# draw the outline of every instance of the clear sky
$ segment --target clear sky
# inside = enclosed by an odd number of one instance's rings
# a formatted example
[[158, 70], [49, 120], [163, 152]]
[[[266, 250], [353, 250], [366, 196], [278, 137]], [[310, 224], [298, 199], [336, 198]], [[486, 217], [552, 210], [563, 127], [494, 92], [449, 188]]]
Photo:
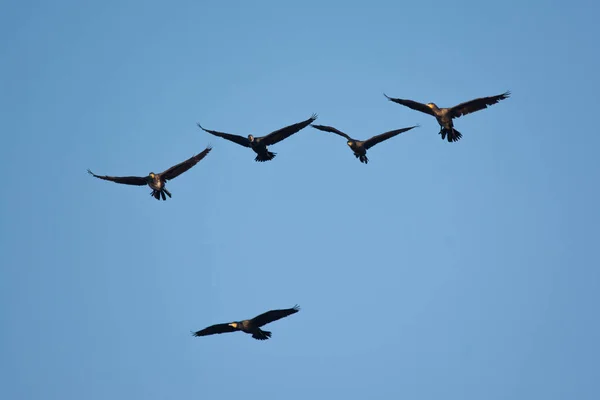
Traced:
[[[9, 400], [184, 399], [442, 399], [447, 400], [600, 399], [598, 207], [600, 203], [597, 118], [600, 62], [597, 1], [320, 2], [246, 1], [20, 1], [3, 2], [0, 15], [0, 89], [2, 193], [0, 200], [0, 398]], [[260, 136], [311, 116], [320, 115], [316, 123], [334, 126], [359, 139], [417, 123], [422, 126], [369, 149], [369, 165], [360, 164], [340, 137], [308, 127], [270, 149], [278, 154], [272, 162], [256, 163], [252, 151], [199, 130], [197, 122], [209, 129]], [[459, 143], [442, 142], [435, 119], [386, 100], [382, 94], [450, 106], [478, 97], [498, 94], [510, 89], [513, 97], [455, 122], [464, 137]], [[119, 185], [92, 178], [85, 169], [108, 175], [142, 175], [163, 170], [203, 150], [210, 143], [214, 150], [192, 169], [167, 184], [174, 197], [160, 203], [149, 196], [150, 188]], [[261, 343], [242, 333], [196, 338], [189, 333], [216, 323], [234, 321], [298, 303], [302, 311], [268, 326], [273, 338]]]

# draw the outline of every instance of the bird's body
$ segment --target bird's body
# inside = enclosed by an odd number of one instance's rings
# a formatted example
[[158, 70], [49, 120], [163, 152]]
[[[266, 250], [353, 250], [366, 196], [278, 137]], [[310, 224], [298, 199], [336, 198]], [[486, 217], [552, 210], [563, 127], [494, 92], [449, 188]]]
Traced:
[[244, 321], [235, 322], [231, 323], [231, 326], [238, 330], [240, 330], [245, 333], [253, 335], [251, 336], [258, 340], [266, 340], [270, 338], [272, 334], [268, 331], [264, 331], [254, 324], [253, 324], [251, 320], [242, 320]]
[[252, 135], [249, 135], [249, 139], [251, 148], [257, 155], [254, 160], [258, 162], [263, 162], [272, 160], [277, 154], [269, 151], [267, 146], [262, 139], [262, 137], [256, 138]]
[[121, 177], [107, 176], [103, 176], [97, 175], [88, 169], [88, 173], [97, 178], [122, 184], [142, 186], [147, 185], [152, 189], [151, 196], [158, 200], [166, 200], [165, 194], [171, 198], [172, 196], [170, 192], [166, 189], [165, 185], [167, 181], [173, 179], [191, 168], [201, 160], [211, 151], [211, 147], [207, 146], [205, 150], [183, 162], [176, 165], [158, 174], [151, 172], [146, 177], [132, 176]]
[[421, 112], [431, 115], [435, 117], [440, 127], [439, 135], [441, 133], [443, 141], [447, 137], [448, 142], [456, 142], [462, 138], [462, 134], [454, 128], [453, 118], [454, 119], [483, 109], [511, 96], [509, 91], [499, 95], [479, 98], [465, 102], [449, 108], [440, 108], [434, 103], [430, 103], [424, 104], [406, 99], [392, 98], [384, 94], [386, 98], [391, 101]]
[[356, 158], [357, 158], [362, 162], [366, 164], [367, 162], [368, 164], [368, 159], [366, 155], [366, 150], [364, 146], [364, 141], [352, 140], [348, 140], [347, 144], [353, 152]]
[[160, 175], [157, 175], [153, 173], [150, 173], [149, 178], [148, 186], [155, 191], [159, 192], [163, 190], [164, 186], [165, 186], [163, 181], [161, 179]]
[[317, 119], [317, 115], [313, 114], [310, 119], [291, 125], [285, 127], [275, 131], [265, 136], [257, 137], [250, 135], [246, 137], [234, 134], [205, 129], [198, 122], [197, 125], [204, 131], [216, 136], [220, 137], [238, 144], [242, 146], [251, 148], [256, 154], [255, 161], [260, 162], [271, 161], [277, 154], [268, 150], [268, 146], [273, 145], [285, 139], [304, 128]]
[[288, 316], [299, 311], [299, 306], [295, 305], [293, 308], [268, 311], [251, 319], [226, 323], [215, 324], [199, 331], [192, 332], [194, 336], [206, 336], [216, 334], [227, 333], [239, 331], [252, 335], [253, 338], [259, 340], [266, 340], [270, 338], [272, 334], [271, 332], [260, 329], [263, 326], [269, 323]]
[[360, 159], [360, 162], [367, 164], [369, 160], [366, 154], [368, 149], [383, 141], [391, 138], [399, 134], [415, 128], [416, 126], [398, 129], [383, 133], [372, 137], [366, 140], [355, 140], [345, 133], [331, 126], [317, 125], [310, 125], [314, 128], [322, 131], [334, 133], [347, 139], [347, 144], [353, 152], [356, 158]]
[[429, 107], [431, 108], [436, 119], [439, 125], [447, 130], [451, 130], [453, 127], [453, 120], [450, 114], [450, 109], [446, 108], [441, 109], [434, 103], [429, 103]]

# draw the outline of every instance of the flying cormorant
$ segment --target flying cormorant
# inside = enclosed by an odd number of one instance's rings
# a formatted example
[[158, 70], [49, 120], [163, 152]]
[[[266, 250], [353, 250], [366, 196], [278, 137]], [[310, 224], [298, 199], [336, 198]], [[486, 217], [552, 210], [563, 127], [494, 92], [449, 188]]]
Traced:
[[200, 153], [183, 162], [176, 165], [168, 169], [161, 173], [157, 174], [150, 172], [148, 176], [144, 177], [132, 176], [118, 177], [97, 175], [88, 169], [88, 173], [97, 178], [122, 184], [142, 186], [147, 185], [152, 189], [151, 196], [158, 200], [162, 197], [163, 201], [166, 200], [165, 193], [171, 198], [171, 193], [166, 189], [165, 185], [168, 180], [171, 180], [190, 169], [206, 156], [212, 149], [210, 145]]
[[510, 92], [508, 91], [499, 95], [479, 98], [462, 103], [450, 108], [440, 108], [434, 103], [430, 103], [424, 104], [410, 100], [396, 98], [392, 98], [384, 94], [385, 97], [394, 102], [424, 113], [434, 116], [440, 126], [440, 133], [443, 140], [448, 136], [448, 142], [457, 142], [463, 135], [454, 128], [453, 119], [484, 109], [504, 99], [510, 97]]
[[322, 131], [335, 133], [347, 139], [347, 144], [354, 153], [355, 157], [359, 159], [363, 163], [367, 164], [369, 160], [366, 155], [367, 150], [379, 143], [418, 126], [418, 125], [410, 127], [398, 129], [387, 132], [374, 136], [369, 139], [364, 141], [353, 139], [345, 133], [331, 126], [317, 125], [312, 124], [311, 127]]
[[272, 336], [271, 332], [261, 330], [260, 327], [272, 322], [288, 316], [299, 311], [299, 306], [297, 305], [292, 308], [268, 311], [249, 320], [240, 321], [228, 323], [216, 324], [196, 332], [192, 332], [193, 336], [203, 336], [233, 332], [238, 331], [242, 331], [248, 334], [251, 334], [254, 339], [261, 340], [267, 340]]
[[203, 128], [198, 122], [197, 124], [201, 129], [209, 133], [236, 143], [242, 146], [251, 148], [257, 155], [254, 161], [263, 162], [271, 160], [276, 157], [276, 153], [270, 152], [267, 147], [285, 139], [304, 128], [317, 119], [317, 115], [313, 113], [312, 117], [306, 120], [277, 130], [265, 136], [260, 137], [256, 137], [251, 134], [246, 137], [238, 135], [210, 130]]

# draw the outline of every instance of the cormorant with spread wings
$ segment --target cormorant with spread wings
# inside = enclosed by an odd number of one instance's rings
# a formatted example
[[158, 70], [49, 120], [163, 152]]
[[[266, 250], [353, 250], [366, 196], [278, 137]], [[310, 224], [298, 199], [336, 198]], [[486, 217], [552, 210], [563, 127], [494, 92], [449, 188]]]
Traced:
[[260, 137], [256, 137], [251, 134], [246, 137], [238, 135], [210, 130], [203, 128], [198, 122], [197, 124], [201, 129], [209, 133], [236, 143], [242, 146], [251, 148], [257, 155], [254, 161], [263, 162], [271, 160], [276, 157], [276, 153], [268, 151], [267, 146], [277, 143], [285, 139], [304, 128], [317, 119], [317, 115], [313, 114], [309, 119], [277, 130], [265, 136]]
[[399, 134], [417, 127], [418, 125], [410, 127], [398, 129], [387, 132], [374, 136], [367, 140], [361, 141], [352, 138], [345, 133], [331, 126], [317, 125], [312, 124], [311, 127], [322, 131], [335, 133], [347, 139], [347, 144], [354, 153], [355, 157], [359, 159], [363, 163], [367, 164], [369, 160], [366, 155], [367, 150], [372, 147], [381, 142], [391, 138]]
[[447, 137], [448, 142], [457, 142], [463, 135], [454, 128], [453, 119], [481, 110], [493, 105], [506, 98], [510, 97], [510, 92], [508, 91], [502, 94], [494, 96], [478, 98], [473, 100], [467, 101], [450, 108], [440, 108], [434, 103], [423, 104], [415, 101], [397, 98], [392, 98], [384, 94], [384, 96], [391, 101], [421, 112], [434, 116], [440, 126], [440, 131], [443, 141]]
[[132, 176], [117, 177], [111, 176], [103, 176], [97, 175], [88, 169], [88, 173], [97, 178], [122, 184], [142, 186], [147, 185], [152, 189], [151, 196], [152, 196], [159, 201], [162, 195], [162, 201], [166, 200], [165, 193], [171, 198], [171, 193], [166, 189], [165, 185], [168, 180], [171, 180], [190, 169], [206, 156], [211, 150], [211, 146], [209, 145], [200, 153], [168, 169], [161, 173], [157, 174], [150, 172], [148, 176], [144, 177]]
[[297, 305], [292, 308], [275, 310], [268, 311], [249, 320], [240, 321], [228, 323], [216, 324], [196, 332], [192, 332], [193, 336], [206, 336], [216, 334], [228, 333], [237, 331], [241, 331], [252, 335], [253, 338], [259, 340], [266, 340], [270, 338], [272, 333], [268, 331], [261, 330], [260, 327], [272, 322], [288, 316], [297, 312], [301, 309]]

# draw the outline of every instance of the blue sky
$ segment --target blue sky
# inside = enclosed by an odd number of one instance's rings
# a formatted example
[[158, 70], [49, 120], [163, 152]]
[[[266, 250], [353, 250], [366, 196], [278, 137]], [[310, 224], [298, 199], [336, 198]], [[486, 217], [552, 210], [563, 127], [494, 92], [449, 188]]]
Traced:
[[[596, 115], [599, 78], [597, 4], [591, 1], [403, 2], [163, 2], [121, 1], [4, 2], [0, 16], [0, 99], [3, 144], [0, 150], [4, 184], [0, 204], [0, 397], [4, 399], [125, 399], [224, 398], [273, 399], [339, 398], [474, 399], [598, 399], [600, 273], [597, 247], [600, 198]], [[204, 133], [196, 125], [232, 133], [262, 135], [309, 117], [318, 112], [317, 123], [334, 126], [359, 139], [414, 124], [422, 125], [369, 150], [369, 165], [358, 163], [341, 137], [308, 128], [271, 148], [278, 155], [272, 162], [256, 163], [252, 151]], [[383, 94], [446, 106], [511, 90], [512, 98], [455, 122], [464, 139], [452, 144], [441, 140], [435, 119], [385, 100]], [[149, 188], [124, 186], [91, 178], [85, 169], [108, 175], [139, 175], [161, 171], [201, 151], [209, 143], [214, 150], [194, 168], [167, 184], [174, 197], [162, 203], [149, 197]], [[241, 333], [195, 338], [189, 333], [215, 323], [249, 318], [270, 309], [291, 307], [298, 302], [302, 311], [268, 326], [273, 339], [261, 343]]]

